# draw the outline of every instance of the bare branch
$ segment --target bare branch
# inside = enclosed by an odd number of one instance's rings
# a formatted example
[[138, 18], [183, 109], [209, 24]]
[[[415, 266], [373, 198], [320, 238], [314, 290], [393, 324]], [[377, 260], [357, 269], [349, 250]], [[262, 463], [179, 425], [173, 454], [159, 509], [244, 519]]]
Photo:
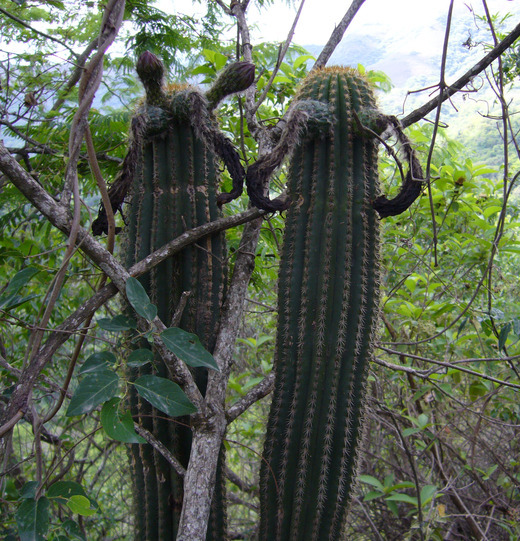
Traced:
[[272, 392], [274, 384], [274, 372], [270, 372], [265, 378], [251, 389], [250, 389], [248, 393], [231, 406], [226, 413], [228, 423], [232, 422], [241, 415], [252, 405]]
[[[464, 88], [475, 77], [485, 69], [514, 43], [520, 36], [520, 22], [510, 33], [507, 37], [503, 40], [476, 64], [455, 82], [447, 87], [442, 98], [443, 102]], [[422, 119], [439, 105], [439, 98], [437, 96], [402, 119], [401, 124], [405, 127], [409, 126]]]
[[324, 47], [319, 56], [312, 69], [314, 70], [325, 66], [339, 43], [340, 43], [347, 29], [365, 0], [353, 0], [353, 1], [342, 20], [332, 33], [327, 43]]

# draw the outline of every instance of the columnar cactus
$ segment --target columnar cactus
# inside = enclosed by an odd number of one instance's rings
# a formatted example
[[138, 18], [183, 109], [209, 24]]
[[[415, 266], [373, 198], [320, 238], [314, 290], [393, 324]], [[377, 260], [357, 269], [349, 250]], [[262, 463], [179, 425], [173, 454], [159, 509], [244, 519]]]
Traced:
[[[185, 231], [216, 219], [220, 216], [219, 204], [240, 195], [245, 174], [232, 144], [219, 131], [211, 111], [225, 95], [242, 90], [253, 82], [254, 65], [240, 62], [226, 70], [234, 76], [231, 82], [225, 78], [218, 79], [207, 97], [196, 89], [185, 85], [176, 85], [166, 89], [163, 82], [163, 65], [155, 55], [144, 52], [137, 64], [137, 71], [146, 91], [146, 99], [133, 118], [130, 147], [120, 174], [109, 192], [114, 210], [119, 210], [129, 190], [125, 248], [125, 263], [129, 267]], [[215, 344], [223, 293], [227, 278], [225, 236], [223, 232], [205, 238], [162, 263], [140, 279], [153, 303], [158, 307], [158, 316], [169, 327], [183, 291], [190, 294], [178, 326], [197, 335], [207, 350], [212, 351]], [[133, 445], [130, 450], [136, 505], [136, 539], [175, 540], [181, 510], [183, 494], [182, 481], [162, 455], [147, 444]], [[131, 390], [130, 404], [133, 415], [187, 467], [191, 443], [189, 419], [169, 419]], [[223, 160], [233, 178], [233, 192], [218, 196], [218, 158]], [[207, 539], [225, 539], [225, 514], [223, 508], [214, 511]], [[195, 378], [201, 392], [205, 392], [207, 375], [205, 369], [195, 369]], [[107, 230], [106, 216], [102, 209], [93, 227], [96, 234]], [[156, 354], [153, 370], [157, 376], [170, 377], [164, 364]], [[224, 504], [223, 477], [214, 496], [215, 508]], [[131, 381], [143, 374], [143, 369], [134, 369], [130, 375]]]
[[[376, 132], [380, 132], [394, 121], [378, 113], [369, 84], [360, 74], [348, 68], [326, 68], [311, 74], [302, 85], [282, 139], [273, 153], [250, 168], [247, 175], [249, 193], [253, 202], [264, 209], [277, 210], [288, 205], [278, 287], [278, 330], [274, 367], [276, 378], [261, 470], [261, 506], [260, 539], [264, 541], [334, 541], [343, 538], [347, 511], [359, 459], [363, 428], [365, 382], [377, 324], [379, 280], [379, 220], [374, 207], [384, 207], [387, 216], [392, 214], [393, 202], [379, 195]], [[287, 174], [289, 204], [266, 198], [261, 190], [262, 180], [275, 169], [286, 152], [293, 152]], [[417, 177], [421, 168], [408, 147], [410, 166]]]

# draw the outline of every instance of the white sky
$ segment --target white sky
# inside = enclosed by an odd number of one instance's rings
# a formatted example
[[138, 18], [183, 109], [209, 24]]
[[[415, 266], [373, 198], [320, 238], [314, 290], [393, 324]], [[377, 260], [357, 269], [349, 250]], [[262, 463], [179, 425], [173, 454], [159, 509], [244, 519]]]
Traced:
[[[424, 28], [424, 32], [416, 43], [407, 43], [410, 49], [425, 52], [432, 49], [438, 49], [439, 31], [444, 32], [442, 27], [432, 28], [438, 17], [447, 13], [450, 0], [365, 0], [348, 31], [370, 34], [374, 32], [389, 32], [406, 40], [410, 23]], [[324, 45], [335, 26], [342, 18], [351, 4], [351, 0], [306, 0], [303, 12], [296, 31], [294, 42], [303, 45], [315, 44]], [[252, 32], [253, 42], [268, 41], [283, 41], [291, 26], [300, 0], [291, 0], [292, 6], [281, 0], [274, 0], [274, 5], [263, 9], [260, 14], [252, 4], [248, 14], [248, 22], [259, 27]], [[191, 0], [158, 0], [159, 7], [167, 12], [177, 11], [189, 14], [203, 15], [204, 11], [200, 6], [193, 5]], [[474, 6], [478, 12], [482, 14], [482, 0], [455, 0], [454, 17], [472, 18], [472, 14], [468, 6]], [[520, 0], [487, 0], [491, 13], [514, 11], [519, 12]]]

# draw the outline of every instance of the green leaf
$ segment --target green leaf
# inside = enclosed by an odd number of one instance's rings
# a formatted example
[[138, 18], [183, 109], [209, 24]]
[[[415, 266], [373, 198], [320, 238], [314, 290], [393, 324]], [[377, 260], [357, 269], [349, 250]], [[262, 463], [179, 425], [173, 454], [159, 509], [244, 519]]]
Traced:
[[383, 493], [385, 489], [383, 484], [376, 478], [372, 476], [368, 475], [360, 475], [359, 478], [363, 483], [369, 484], [375, 487]]
[[127, 365], [130, 367], [137, 368], [143, 365], [153, 361], [154, 357], [153, 352], [149, 349], [145, 348], [141, 348], [133, 351], [129, 354], [127, 361]]
[[376, 499], [384, 495], [383, 492], [377, 491], [369, 491], [364, 497], [363, 501], [370, 501], [374, 499]]
[[172, 417], [188, 415], [197, 411], [197, 410], [178, 385], [167, 379], [152, 375], [144, 375], [137, 379], [134, 384], [138, 393], [155, 407]]
[[512, 326], [511, 322], [507, 322], [501, 329], [499, 335], [498, 343], [498, 347], [499, 351], [503, 350], [507, 341], [508, 336], [512, 328]]
[[219, 371], [218, 365], [211, 354], [202, 345], [197, 335], [185, 331], [179, 328], [173, 327], [165, 330], [160, 335], [164, 345], [180, 359], [190, 366], [195, 367], [205, 367]]
[[[88, 497], [82, 485], [73, 481], [59, 481], [52, 484], [47, 491], [46, 495], [49, 498], [57, 499], [58, 503], [66, 504], [71, 497], [76, 495], [80, 495], [88, 498]], [[93, 505], [97, 507], [95, 500], [90, 500]]]
[[485, 396], [488, 391], [487, 386], [486, 388], [485, 384], [480, 381], [475, 381], [470, 384], [469, 389], [469, 396], [472, 401], [474, 401], [478, 399], [483, 396]]
[[116, 358], [114, 354], [108, 351], [104, 351], [102, 352], [96, 352], [89, 356], [83, 364], [79, 372], [79, 374], [83, 375], [89, 373], [94, 372], [100, 369], [107, 368], [116, 362]]
[[39, 272], [39, 269], [35, 267], [25, 267], [25, 268], [16, 273], [14, 277], [10, 280], [9, 284], [1, 296], [10, 296], [17, 293], [21, 288], [31, 280], [33, 276]]
[[103, 329], [107, 331], [114, 332], [120, 332], [132, 329], [136, 329], [137, 325], [134, 319], [130, 317], [122, 315], [118, 315], [113, 318], [100, 318], [97, 322], [99, 326]]
[[72, 512], [84, 516], [90, 516], [96, 513], [98, 509], [92, 509], [90, 505], [90, 501], [87, 497], [80, 495], [74, 495], [68, 500], [67, 505], [70, 508]]
[[385, 498], [386, 501], [399, 501], [409, 503], [415, 506], [417, 506], [418, 502], [416, 497], [410, 496], [406, 494], [399, 493], [395, 493], [390, 495]]
[[34, 499], [36, 495], [36, 493], [38, 486], [38, 482], [36, 481], [28, 481], [30, 482], [26, 482], [20, 490], [20, 497], [24, 499]]
[[302, 55], [297, 58], [296, 59], [293, 64], [294, 69], [296, 70], [303, 64], [307, 62], [312, 60], [313, 62], [316, 58], [312, 55], [308, 54], [306, 55]]
[[421, 506], [423, 506], [430, 502], [434, 496], [437, 492], [437, 487], [432, 485], [427, 485], [423, 487], [422, 488], [420, 492], [421, 500]]
[[78, 539], [81, 541], [86, 541], [86, 539], [77, 523], [71, 519], [69, 519], [64, 521], [60, 526], [66, 531], [68, 535], [68, 539]]
[[0, 297], [0, 307], [3, 307], [8, 304], [10, 308], [14, 307], [12, 304], [18, 292], [24, 285], [28, 283], [33, 276], [39, 272], [39, 269], [35, 267], [26, 267], [15, 274], [15, 276], [10, 280], [9, 284]]
[[121, 399], [114, 397], [103, 405], [101, 412], [101, 422], [104, 429], [108, 436], [114, 440], [126, 443], [146, 443], [146, 440], [140, 436], [135, 432], [133, 420], [129, 410], [121, 415], [118, 409]]
[[136, 278], [130, 277], [126, 282], [126, 293], [128, 300], [137, 313], [142, 317], [150, 321], [152, 321], [157, 315], [157, 307], [152, 304], [146, 291], [140, 282]]
[[415, 427], [413, 428], [408, 428], [404, 429], [402, 433], [404, 437], [407, 437], [422, 431], [422, 429], [420, 428]]
[[90, 412], [97, 406], [114, 397], [118, 391], [119, 379], [116, 373], [106, 368], [101, 368], [86, 376], [80, 383], [71, 399], [66, 415], [71, 416], [79, 415]]
[[19, 507], [15, 515], [16, 524], [17, 524], [20, 541], [41, 541], [45, 540], [47, 531], [49, 527], [49, 511], [50, 501], [45, 497], [41, 497], [39, 500], [31, 499], [24, 500]]

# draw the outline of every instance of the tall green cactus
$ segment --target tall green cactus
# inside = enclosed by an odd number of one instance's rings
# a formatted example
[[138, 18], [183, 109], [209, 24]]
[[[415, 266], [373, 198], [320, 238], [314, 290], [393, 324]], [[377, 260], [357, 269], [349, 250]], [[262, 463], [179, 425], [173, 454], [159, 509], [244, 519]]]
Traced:
[[[293, 107], [297, 120], [289, 120], [290, 132], [301, 132], [294, 145], [289, 133], [274, 152], [279, 157], [267, 159], [248, 171], [248, 190], [254, 203], [269, 210], [283, 208], [286, 203], [268, 200], [260, 191], [261, 179], [279, 164], [281, 155], [292, 150], [288, 174], [288, 207], [279, 276], [278, 297], [279, 322], [274, 367], [276, 378], [261, 470], [261, 508], [260, 539], [264, 541], [334, 541], [344, 538], [345, 521], [359, 460], [363, 428], [365, 382], [377, 324], [379, 280], [379, 220], [374, 207], [388, 201], [379, 194], [376, 138], [363, 125], [380, 132], [389, 120], [378, 113], [369, 84], [360, 74], [348, 68], [325, 68], [310, 75], [303, 84]], [[413, 157], [409, 163], [419, 166]]]
[[[166, 89], [163, 82], [163, 66], [157, 57], [148, 52], [142, 54], [137, 64], [137, 71], [146, 91], [146, 99], [133, 118], [130, 148], [124, 161], [121, 173], [109, 192], [114, 210], [120, 210], [128, 190], [127, 223], [124, 253], [125, 264], [129, 267], [187, 230], [214, 220], [220, 216], [219, 204], [240, 194], [245, 173], [231, 144], [219, 131], [211, 111], [222, 98], [231, 93], [245, 89], [253, 82], [254, 66], [244, 62], [233, 64], [215, 83], [206, 96], [196, 89], [185, 85], [175, 85]], [[158, 309], [158, 316], [169, 327], [183, 292], [190, 292], [178, 326], [197, 335], [207, 350], [212, 351], [215, 343], [224, 288], [227, 280], [225, 234], [219, 233], [203, 239], [160, 264], [139, 279]], [[135, 503], [136, 539], [173, 541], [176, 537], [183, 499], [182, 480], [163, 456], [148, 444], [134, 445], [130, 448]], [[132, 413], [144, 427], [172, 452], [186, 469], [188, 465], [191, 442], [190, 418], [169, 419], [143, 399], [130, 387], [130, 404]], [[222, 474], [217, 482], [207, 539], [226, 539], [223, 451], [219, 469]], [[221, 157], [232, 175], [234, 188], [230, 194], [217, 194], [219, 182], [218, 161]], [[152, 371], [159, 376], [169, 378], [166, 366], [156, 354]], [[201, 368], [194, 371], [195, 379], [202, 393], [206, 390], [207, 372]], [[106, 231], [106, 215], [102, 210], [93, 227], [95, 233]], [[147, 369], [140, 368], [131, 370], [130, 381], [142, 375]]]

